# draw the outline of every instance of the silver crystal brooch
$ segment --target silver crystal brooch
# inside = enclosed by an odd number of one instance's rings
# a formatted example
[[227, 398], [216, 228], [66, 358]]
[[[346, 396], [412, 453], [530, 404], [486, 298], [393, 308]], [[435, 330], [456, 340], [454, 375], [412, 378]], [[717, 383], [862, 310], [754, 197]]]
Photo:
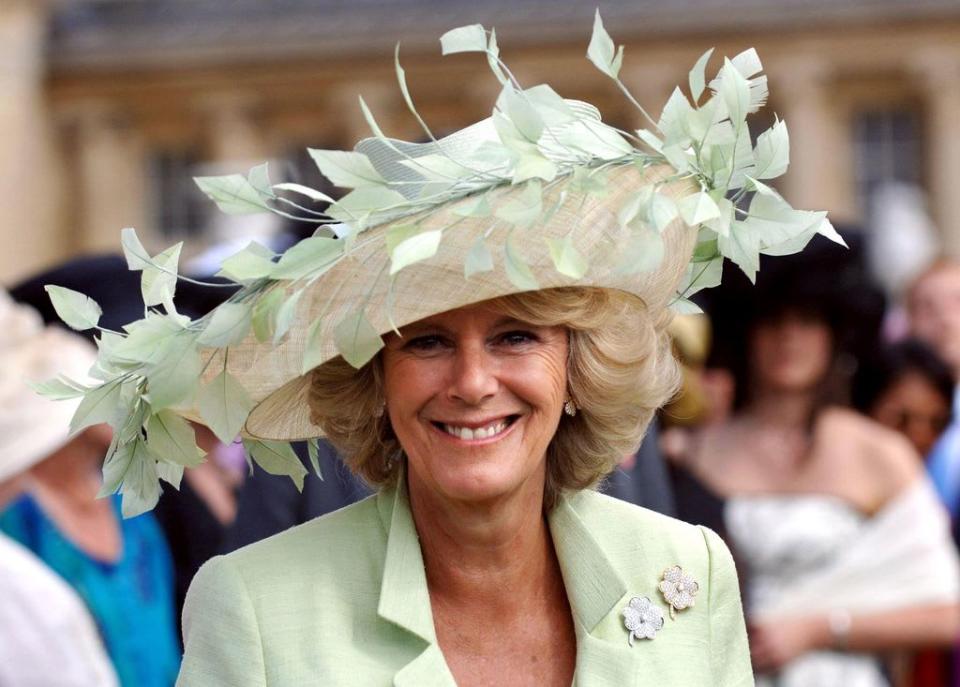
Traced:
[[635, 638], [646, 639], [654, 639], [655, 635], [664, 625], [664, 616], [662, 610], [653, 604], [648, 597], [633, 597], [623, 610], [624, 622], [625, 627], [629, 630], [628, 642], [632, 647]]

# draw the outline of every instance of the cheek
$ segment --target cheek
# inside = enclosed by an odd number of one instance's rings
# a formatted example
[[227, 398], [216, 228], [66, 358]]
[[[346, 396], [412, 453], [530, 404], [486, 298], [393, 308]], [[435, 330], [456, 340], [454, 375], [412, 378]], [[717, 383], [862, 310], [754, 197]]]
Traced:
[[878, 422], [888, 427], [898, 429], [898, 418], [901, 414], [901, 410], [896, 402], [887, 397], [880, 400], [876, 403], [871, 413], [872, 417]]
[[385, 354], [383, 360], [383, 394], [389, 408], [400, 413], [406, 413], [421, 406], [430, 396], [437, 385], [437, 371], [434, 366], [426, 365], [422, 360], [396, 355]]
[[829, 337], [823, 337], [817, 336], [814, 345], [811, 346], [811, 357], [813, 360], [813, 364], [818, 372], [824, 372], [829, 368], [832, 354], [832, 343]]
[[546, 404], [553, 408], [560, 408], [568, 395], [567, 363], [568, 349], [566, 344], [546, 351], [538, 356], [538, 374], [530, 375], [531, 385], [535, 387], [543, 398]]

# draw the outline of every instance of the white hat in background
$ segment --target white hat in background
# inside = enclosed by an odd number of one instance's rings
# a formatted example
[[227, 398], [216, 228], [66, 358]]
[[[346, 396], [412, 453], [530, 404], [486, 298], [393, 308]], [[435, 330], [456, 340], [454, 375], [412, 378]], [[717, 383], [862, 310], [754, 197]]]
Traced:
[[15, 303], [5, 291], [0, 291], [0, 483], [44, 460], [68, 442], [70, 421], [81, 399], [55, 401], [40, 395], [30, 386], [30, 382], [42, 382], [61, 375], [81, 383], [86, 382], [97, 353], [87, 341], [58, 327], [44, 325], [38, 313], [27, 306]]

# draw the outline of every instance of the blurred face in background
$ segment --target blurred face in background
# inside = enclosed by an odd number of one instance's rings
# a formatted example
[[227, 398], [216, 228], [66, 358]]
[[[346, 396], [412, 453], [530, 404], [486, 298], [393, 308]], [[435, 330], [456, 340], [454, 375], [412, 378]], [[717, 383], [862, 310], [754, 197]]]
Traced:
[[931, 345], [950, 367], [955, 379], [960, 379], [960, 264], [944, 264], [932, 269], [918, 279], [911, 289], [908, 296], [908, 308], [913, 336]]
[[753, 329], [750, 341], [750, 362], [755, 389], [760, 392], [811, 392], [818, 386], [826, 375], [831, 363], [833, 352], [833, 337], [828, 325], [821, 317], [808, 313], [788, 311], [776, 317], [760, 321]]
[[922, 456], [926, 456], [948, 424], [950, 417], [950, 403], [922, 373], [914, 371], [908, 371], [895, 380], [878, 398], [870, 409], [871, 418], [905, 435], [911, 442]]

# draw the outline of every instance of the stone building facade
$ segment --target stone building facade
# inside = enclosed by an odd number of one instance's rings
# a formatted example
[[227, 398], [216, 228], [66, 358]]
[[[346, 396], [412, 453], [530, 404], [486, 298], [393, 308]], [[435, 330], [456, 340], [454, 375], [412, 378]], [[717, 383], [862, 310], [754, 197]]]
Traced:
[[[190, 175], [242, 171], [260, 160], [272, 160], [274, 176], [318, 185], [321, 180], [302, 152], [305, 147], [347, 147], [368, 133], [356, 100], [361, 93], [389, 136], [421, 137], [396, 88], [393, 60], [394, 40], [402, 38], [401, 57], [420, 111], [438, 133], [454, 129], [488, 115], [498, 88], [478, 55], [439, 56], [438, 37], [448, 28], [475, 21], [497, 27], [502, 53], [522, 84], [549, 81], [563, 96], [588, 99], [620, 126], [643, 126], [616, 88], [584, 58], [594, 5], [573, 0], [363, 0], [350, 3], [311, 0], [0, 0], [0, 239], [0, 279], [8, 283], [75, 254], [116, 250], [120, 228], [135, 225], [147, 245], [155, 250], [186, 236], [194, 249], [225, 235], [254, 235], [275, 230], [269, 219], [219, 218], [189, 182]], [[786, 119], [793, 144], [792, 165], [780, 188], [796, 207], [829, 209], [836, 222], [863, 223], [870, 191], [886, 180], [902, 180], [922, 185], [948, 252], [960, 256], [960, 3], [945, 0], [597, 0], [609, 32], [627, 47], [623, 77], [639, 100], [655, 113], [705, 48], [715, 47], [718, 55], [732, 55], [749, 46], [757, 47], [770, 79], [772, 98], [764, 116]]]

